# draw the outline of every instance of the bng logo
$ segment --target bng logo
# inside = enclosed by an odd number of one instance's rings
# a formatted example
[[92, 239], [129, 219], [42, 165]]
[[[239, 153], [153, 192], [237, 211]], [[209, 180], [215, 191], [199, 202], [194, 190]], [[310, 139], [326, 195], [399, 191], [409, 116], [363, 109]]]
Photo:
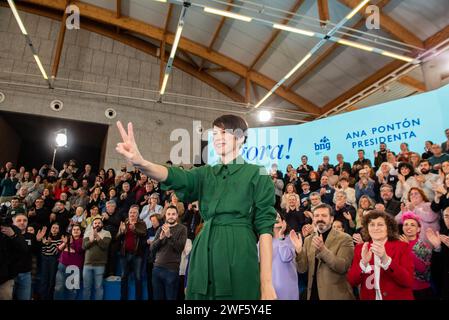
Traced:
[[329, 139], [325, 136], [319, 141], [321, 142], [318, 143], [314, 143], [314, 148], [317, 154], [321, 152], [322, 151], [329, 151], [331, 148], [331, 144]]

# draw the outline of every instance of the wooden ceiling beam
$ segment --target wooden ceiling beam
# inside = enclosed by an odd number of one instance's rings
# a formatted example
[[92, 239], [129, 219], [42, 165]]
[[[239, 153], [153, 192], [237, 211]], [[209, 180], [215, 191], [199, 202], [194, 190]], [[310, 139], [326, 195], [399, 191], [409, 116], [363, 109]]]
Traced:
[[248, 104], [250, 104], [251, 96], [251, 82], [248, 76], [245, 80], [245, 102]]
[[449, 38], [449, 24], [441, 30], [436, 33], [424, 41], [425, 48], [428, 49], [435, 47], [435, 46]]
[[[405, 62], [397, 60], [395, 60], [384, 67], [370, 76], [360, 83], [327, 104], [322, 108], [322, 115], [329, 111], [333, 109], [345, 101], [353, 97], [362, 91], [366, 89], [383, 78], [394, 72], [405, 64]], [[424, 41], [424, 44], [428, 45], [427, 49], [431, 49], [447, 39], [448, 38], [443, 36], [446, 34], [449, 35], [449, 26], [447, 26], [441, 30]], [[416, 83], [414, 79], [410, 81], [410, 78], [406, 78], [402, 77], [402, 82], [408, 82], [408, 86], [412, 84], [418, 88], [421, 88], [425, 90], [425, 85], [418, 83], [420, 82]]]
[[[57, 76], [58, 71], [64, 42], [66, 29], [66, 25], [65, 21], [66, 21], [68, 15], [66, 11], [64, 11], [60, 24], [60, 28], [56, 45], [51, 74], [52, 79], [56, 78]], [[66, 0], [66, 6], [70, 5], [70, 0]]]
[[183, 50], [180, 50], [184, 56], [192, 66], [198, 69], [199, 68], [198, 64], [197, 64], [189, 53]]
[[[314, 61], [301, 72], [288, 84], [287, 89], [291, 90], [296, 85], [314, 71], [330, 56], [339, 48], [342, 47], [337, 43], [333, 43], [332, 46], [327, 49], [321, 54], [316, 58], [315, 57]], [[355, 29], [358, 28], [362, 26], [364, 22], [364, 19], [360, 19], [356, 24], [351, 27]], [[343, 38], [348, 38], [348, 36], [344, 36]]]
[[427, 92], [425, 84], [414, 78], [410, 76], [406, 75], [396, 80], [400, 83], [414, 89], [418, 92]]
[[317, 0], [318, 7], [319, 19], [321, 20], [320, 25], [322, 26], [326, 26], [326, 21], [330, 21], [330, 16], [329, 11], [328, 0]]
[[[424, 48], [424, 43], [416, 35], [392, 18], [387, 15], [380, 12], [380, 22], [381, 28], [389, 33], [398, 39], [407, 44], [415, 46], [419, 48]], [[356, 7], [360, 4], [360, 0], [337, 0], [341, 3], [352, 9]], [[366, 18], [370, 15], [365, 12], [365, 9], [369, 4], [363, 8], [358, 12]]]
[[373, 84], [377, 82], [386, 76], [392, 73], [399, 68], [407, 62], [395, 60], [388, 64], [349, 90], [342, 94], [338, 97], [325, 105], [322, 109], [323, 114], [331, 110], [345, 101], [356, 95], [360, 92], [364, 90]]
[[116, 18], [120, 18], [122, 14], [122, 1], [120, 0], [116, 0]]
[[[253, 61], [247, 69], [252, 70], [255, 66], [265, 54], [271, 46], [278, 36], [282, 30], [278, 29], [277, 29], [272, 32], [272, 33], [269, 39]], [[288, 24], [290, 20], [293, 16], [292, 12], [296, 13], [304, 2], [306, 0], [297, 0], [293, 7], [288, 11], [292, 13], [288, 13], [284, 19], [282, 20], [280, 24]]]
[[[157, 27], [130, 17], [123, 16], [118, 20], [113, 11], [79, 1], [73, 1], [80, 9], [81, 16], [87, 18], [103, 23], [115, 26], [134, 33], [142, 35], [161, 41], [164, 38], [163, 29]], [[231, 58], [213, 50], [208, 52], [207, 47], [186, 38], [181, 38], [178, 47], [192, 54], [210, 61], [215, 64], [226, 68], [230, 71], [244, 78], [249, 74], [251, 81], [255, 81], [259, 85], [269, 90], [277, 83], [274, 80], [257, 72], [248, 72], [248, 67]], [[309, 112], [316, 115], [320, 113], [320, 108], [315, 104], [303, 97], [282, 87], [277, 90], [275, 94], [280, 96], [296, 106], [302, 111]], [[61, 11], [65, 9], [64, 0], [25, 0], [20, 3], [29, 3], [39, 5], [48, 8], [56, 9]], [[167, 33], [166, 38], [167, 44], [173, 44], [174, 38], [174, 33]]]
[[[119, 34], [115, 32], [115, 26], [108, 28], [94, 21], [84, 20], [81, 26], [81, 28], [115, 40], [155, 57], [159, 57], [158, 52], [160, 48], [148, 42], [128, 34], [121, 33]], [[173, 64], [178, 69], [202, 81], [231, 99], [236, 102], [244, 103], [245, 99], [242, 95], [234, 91], [228, 86], [205, 72], [201, 72], [183, 60], [179, 59], [175, 59]], [[22, 1], [23, 2], [16, 3], [16, 6], [19, 10], [56, 20], [60, 20], [61, 18], [59, 10], [57, 12], [28, 5]], [[166, 52], [163, 59], [168, 60], [169, 53]], [[0, 2], [0, 6], [8, 7], [7, 3]]]
[[[211, 51], [224, 25], [226, 18], [227, 17], [223, 16], [220, 21], [217, 27], [214, 32], [207, 48], [208, 51]], [[226, 9], [226, 11], [230, 11], [232, 9], [232, 5], [230, 5], [234, 3], [234, 0], [228, 0], [228, 5]], [[201, 71], [203, 68], [206, 61], [204, 60], [206, 59], [202, 59], [199, 67], [199, 71]]]

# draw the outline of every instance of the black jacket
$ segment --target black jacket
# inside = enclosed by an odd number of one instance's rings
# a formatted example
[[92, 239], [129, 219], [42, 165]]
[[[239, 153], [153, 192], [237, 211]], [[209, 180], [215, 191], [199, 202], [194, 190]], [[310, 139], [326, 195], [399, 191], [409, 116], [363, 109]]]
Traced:
[[434, 199], [431, 204], [431, 208], [433, 211], [438, 213], [443, 211], [444, 210], [448, 207], [449, 207], [449, 199], [447, 194], [440, 197], [440, 200], [438, 204], [437, 204]]
[[306, 181], [309, 181], [309, 175], [312, 170], [313, 172], [313, 167], [307, 164], [306, 167], [306, 169], [301, 166], [303, 166], [302, 164], [297, 168], [297, 172], [299, 175], [299, 177]]
[[[431, 263], [431, 271], [432, 277], [437, 288], [439, 298], [443, 300], [449, 300], [449, 249], [443, 242], [441, 245], [441, 249], [439, 252], [433, 251]], [[443, 231], [440, 233], [448, 235], [448, 231]], [[446, 227], [444, 225], [443, 229]]]
[[72, 215], [70, 212], [65, 209], [61, 212], [57, 212], [56, 215], [56, 221], [59, 225], [60, 227], [61, 233], [66, 233], [67, 231], [68, 226], [69, 226]]
[[401, 202], [397, 200], [393, 199], [392, 199], [386, 203], [384, 203], [385, 208], [385, 212], [391, 214], [392, 216], [396, 216], [401, 210]]
[[49, 226], [49, 223], [50, 211], [47, 207], [43, 207], [40, 209], [35, 209], [36, 216], [29, 216], [29, 225], [31, 225], [35, 226], [36, 230], [36, 231], [40, 229], [44, 226]]
[[350, 163], [344, 161], [342, 167], [339, 166], [339, 163], [337, 163], [334, 167], [334, 169], [335, 175], [340, 176], [343, 170], [351, 174], [351, 167]]
[[26, 253], [23, 253], [18, 259], [17, 265], [17, 269], [18, 273], [21, 273], [30, 272], [32, 268], [32, 259], [33, 255], [35, 256], [39, 255], [41, 247], [41, 243], [37, 241], [35, 235], [31, 233], [25, 232], [27, 233], [23, 234], [23, 238], [27, 245], [27, 249]]
[[121, 222], [125, 220], [116, 210], [111, 216], [110, 214], [108, 219], [103, 219], [103, 223], [104, 225], [103, 229], [109, 231], [111, 235], [112, 239], [113, 242], [116, 237], [119, 229], [119, 227]]
[[187, 210], [183, 216], [182, 217], [182, 224], [186, 225], [187, 231], [187, 238], [192, 240], [193, 241], [195, 237], [195, 231], [198, 225], [200, 224], [201, 220], [201, 216], [198, 210], [196, 213], [192, 210]]
[[2, 284], [9, 280], [13, 279], [17, 276], [20, 257], [26, 253], [28, 249], [27, 244], [24, 238], [20, 233], [19, 229], [13, 226], [12, 228], [15, 232], [15, 234], [12, 238], [8, 237], [2, 233], [0, 233], [0, 284]]
[[287, 225], [292, 229], [296, 231], [297, 232], [301, 232], [302, 227], [306, 224], [310, 224], [311, 223], [311, 219], [305, 216], [304, 211], [304, 210], [300, 208], [300, 210], [296, 210], [290, 211], [287, 214], [286, 210], [283, 210], [282, 213]]
[[[134, 232], [135, 240], [135, 246], [133, 250], [132, 254], [139, 256], [143, 256], [145, 252], [145, 248], [147, 244], [146, 242], [147, 236], [147, 231], [145, 222], [139, 219], [136, 224]], [[129, 223], [128, 219], [125, 221], [126, 227], [125, 233], [121, 234], [117, 234], [117, 238], [120, 240], [121, 246], [120, 254], [124, 257], [126, 253], [125, 246], [126, 233], [129, 231]]]
[[333, 205], [334, 215], [334, 219], [342, 222], [343, 227], [345, 232], [352, 235], [354, 233], [355, 229], [350, 227], [350, 225], [349, 221], [345, 218], [343, 213], [348, 212], [351, 214], [352, 220], [355, 225], [356, 214], [356, 210], [352, 205], [346, 204], [345, 205], [342, 209], [336, 210], [335, 205]]

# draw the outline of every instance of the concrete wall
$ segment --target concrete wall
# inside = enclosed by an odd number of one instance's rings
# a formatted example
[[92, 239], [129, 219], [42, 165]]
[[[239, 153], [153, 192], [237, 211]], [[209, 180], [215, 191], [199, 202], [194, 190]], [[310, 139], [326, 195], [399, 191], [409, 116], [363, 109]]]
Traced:
[[[171, 147], [177, 142], [169, 142], [170, 133], [177, 128], [185, 128], [192, 133], [192, 120], [200, 120], [206, 128], [219, 115], [224, 113], [211, 110], [190, 108], [185, 106], [156, 103], [137, 99], [154, 99], [157, 93], [143, 90], [158, 90], [159, 76], [159, 62], [155, 57], [145, 54], [114, 40], [83, 30], [67, 30], [58, 75], [55, 86], [70, 90], [52, 90], [47, 88], [30, 51], [9, 9], [0, 7], [0, 83], [0, 89], [7, 97], [0, 105], [0, 110], [4, 110], [101, 123], [110, 125], [105, 151], [104, 166], [118, 169], [123, 161], [115, 151], [116, 144], [119, 140], [119, 135], [114, 125], [116, 120], [124, 122], [133, 121], [135, 128], [135, 135], [143, 155], [152, 161], [164, 162], [168, 159]], [[46, 70], [50, 73], [59, 27], [59, 22], [46, 18], [21, 12], [24, 22]], [[224, 100], [230, 100], [206, 84], [174, 68], [167, 88], [167, 92]], [[58, 113], [49, 108], [53, 99], [61, 99], [65, 105]], [[104, 113], [109, 106], [117, 110], [117, 119], [109, 120]], [[179, 96], [172, 98], [174, 102], [183, 103], [187, 101]], [[210, 106], [214, 102], [203, 102], [203, 106]], [[99, 93], [96, 95], [79, 91], [86, 91]], [[113, 97], [109, 95], [119, 95], [122, 97]], [[126, 96], [133, 99], [122, 98]]]
[[15, 164], [17, 164], [21, 142], [20, 138], [14, 129], [6, 122], [2, 116], [0, 116], [0, 166], [3, 166], [7, 161], [11, 161]]

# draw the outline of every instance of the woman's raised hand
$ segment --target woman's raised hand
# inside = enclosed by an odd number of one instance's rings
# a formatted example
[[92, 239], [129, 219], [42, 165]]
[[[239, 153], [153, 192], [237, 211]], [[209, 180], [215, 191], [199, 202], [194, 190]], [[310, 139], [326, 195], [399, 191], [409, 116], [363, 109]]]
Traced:
[[143, 165], [144, 160], [139, 151], [135, 140], [133, 131], [133, 127], [132, 123], [128, 123], [128, 132], [126, 132], [121, 122], [117, 120], [117, 126], [119, 130], [123, 142], [120, 142], [117, 144], [116, 151], [122, 155], [134, 166], [138, 166]]

